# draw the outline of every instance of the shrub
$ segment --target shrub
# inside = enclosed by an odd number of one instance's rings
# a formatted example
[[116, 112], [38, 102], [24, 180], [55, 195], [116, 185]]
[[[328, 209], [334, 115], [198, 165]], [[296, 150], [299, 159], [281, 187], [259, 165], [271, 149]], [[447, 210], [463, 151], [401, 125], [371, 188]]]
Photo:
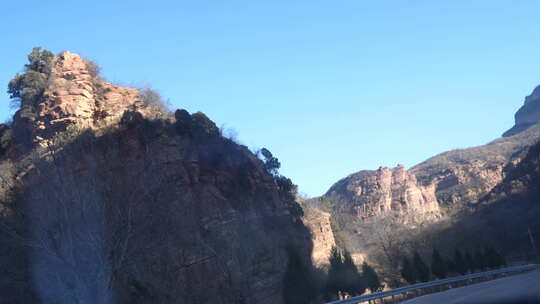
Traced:
[[92, 77], [97, 77], [100, 75], [101, 69], [96, 63], [90, 60], [86, 59], [84, 61], [87, 69], [89, 73]]
[[13, 133], [9, 126], [5, 124], [0, 124], [0, 158], [7, 151], [13, 139]]
[[179, 109], [175, 111], [174, 115], [176, 120], [175, 125], [177, 132], [181, 135], [185, 135], [189, 133], [191, 126], [191, 115], [186, 110], [182, 109]]
[[159, 109], [164, 110], [168, 110], [168, 102], [163, 99], [159, 93], [155, 90], [151, 88], [145, 88], [140, 91], [140, 95], [144, 104], [144, 105], [149, 106], [157, 107]]
[[193, 124], [194, 134], [197, 137], [215, 136], [219, 135], [219, 130], [215, 123], [207, 117], [203, 112], [197, 112], [191, 115], [191, 119]]

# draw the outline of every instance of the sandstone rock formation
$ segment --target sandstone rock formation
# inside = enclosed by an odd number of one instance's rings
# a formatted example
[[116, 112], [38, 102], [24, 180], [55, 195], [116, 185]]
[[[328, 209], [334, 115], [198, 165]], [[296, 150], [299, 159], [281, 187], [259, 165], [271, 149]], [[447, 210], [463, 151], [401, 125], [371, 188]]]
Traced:
[[435, 185], [422, 186], [418, 184], [415, 175], [406, 170], [403, 166], [400, 165], [392, 169], [381, 167], [375, 171], [361, 171], [341, 180], [330, 188], [325, 196], [336, 203], [341, 202], [350, 206], [351, 210], [358, 218], [363, 219], [368, 217], [381, 215], [390, 211], [394, 211], [400, 214], [413, 216], [419, 214], [437, 217], [440, 211], [435, 194]]
[[[0, 231], [0, 264], [4, 279], [0, 280], [0, 295], [9, 303], [193, 303], [282, 303], [283, 278], [287, 265], [287, 250], [292, 247], [305, 256], [311, 255], [311, 243], [308, 230], [300, 220], [301, 210], [290, 193], [281, 189], [260, 160], [245, 147], [221, 136], [215, 124], [202, 113], [189, 114], [186, 110], [177, 110], [174, 115], [145, 102], [138, 90], [116, 86], [99, 79], [92, 64], [75, 54], [65, 52], [54, 58], [47, 86], [36, 101], [23, 103], [14, 118], [12, 126], [0, 126], [0, 168], [0, 227], [9, 229]], [[5, 169], [13, 163], [14, 171]]]
[[325, 195], [338, 209], [355, 214], [357, 218], [362, 219], [373, 216], [381, 216], [390, 211], [402, 214], [404, 220], [418, 218], [429, 220], [435, 220], [442, 215], [452, 214], [477, 202], [503, 180], [506, 172], [519, 163], [526, 153], [528, 148], [540, 140], [540, 124], [534, 124], [523, 131], [511, 136], [501, 138], [482, 146], [445, 152], [431, 158], [407, 170], [400, 166], [393, 169], [384, 168], [374, 171], [359, 171], [339, 181], [331, 187]]
[[139, 90], [131, 88], [117, 86], [103, 80], [98, 76], [98, 68], [93, 62], [84, 59], [79, 55], [64, 51], [52, 60], [51, 72], [42, 96], [34, 101], [23, 102], [21, 109], [14, 115], [13, 127], [30, 133], [30, 141], [35, 144], [45, 145], [54, 135], [64, 131], [71, 125], [76, 125], [80, 128], [89, 128], [96, 131], [118, 122], [125, 110], [137, 111], [149, 115], [163, 114], [163, 109], [159, 109], [145, 103], [144, 99]]
[[[523, 162], [531, 146], [540, 141], [540, 86], [526, 99], [525, 105], [516, 113], [516, 125], [502, 137], [482, 146], [443, 152], [407, 170], [402, 166], [359, 171], [337, 182], [321, 197], [310, 200], [307, 204], [330, 212], [334, 237], [339, 245], [358, 255], [365, 255], [369, 261], [376, 263], [389, 281], [399, 280], [399, 265], [402, 253], [426, 246], [439, 246], [452, 250], [451, 246], [472, 246], [479, 243], [492, 244], [504, 238], [508, 244], [516, 244], [506, 231], [514, 231], [521, 236], [526, 229], [524, 225], [535, 226], [534, 215], [540, 214], [540, 208], [531, 208], [528, 214], [526, 210], [532, 203], [515, 203], [521, 199], [506, 200], [484, 209], [484, 205], [499, 202], [505, 197], [527, 192], [532, 187], [529, 181], [536, 174], [532, 170], [538, 166], [529, 161]], [[518, 179], [515, 172], [528, 171]], [[520, 217], [528, 219], [528, 224], [518, 222]], [[435, 242], [440, 236], [445, 242]], [[516, 230], [511, 227], [522, 227]]]
[[330, 213], [305, 205], [303, 205], [304, 215], [302, 218], [303, 223], [309, 228], [313, 245], [313, 249], [311, 257], [314, 264], [319, 267], [328, 264], [331, 249], [336, 245], [330, 217], [332, 217]]

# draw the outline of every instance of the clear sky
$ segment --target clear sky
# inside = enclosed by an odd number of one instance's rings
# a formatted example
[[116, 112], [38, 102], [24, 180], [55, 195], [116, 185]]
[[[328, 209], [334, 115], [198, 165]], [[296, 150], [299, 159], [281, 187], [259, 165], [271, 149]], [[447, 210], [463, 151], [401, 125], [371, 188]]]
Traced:
[[[281, 173], [292, 178], [302, 191], [310, 195], [320, 195], [339, 179], [358, 170], [403, 164], [408, 167], [445, 150], [483, 144], [497, 137], [513, 125], [513, 115], [533, 88], [540, 83], [540, 1], [455, 0], [451, 1], [272, 0], [218, 1], [94, 1], [25, 1], [23, 5], [15, 1], [3, 1], [0, 5], [0, 86], [6, 88], [10, 78], [21, 69], [32, 46], [41, 46], [56, 53], [65, 50], [76, 52], [97, 62], [108, 80], [125, 84], [151, 85], [172, 102], [173, 108], [184, 108], [191, 112], [203, 111], [219, 125], [223, 124], [237, 131], [240, 142], [251, 148], [267, 147], [282, 163]], [[0, 93], [0, 120], [6, 120], [10, 114], [7, 93]]]

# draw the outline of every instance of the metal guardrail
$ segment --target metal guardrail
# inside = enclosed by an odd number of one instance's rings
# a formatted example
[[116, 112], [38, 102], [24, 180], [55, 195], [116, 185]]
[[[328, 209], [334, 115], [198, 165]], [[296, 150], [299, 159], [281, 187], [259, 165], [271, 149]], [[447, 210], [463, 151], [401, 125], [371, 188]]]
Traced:
[[530, 270], [540, 269], [540, 264], [531, 264], [527, 265], [517, 266], [493, 270], [479, 273], [475, 273], [467, 275], [445, 279], [416, 284], [385, 291], [373, 293], [366, 295], [354, 297], [348, 299], [335, 301], [326, 304], [356, 304], [369, 301], [391, 297], [395, 300], [395, 296], [412, 291], [417, 291], [426, 288], [448, 285], [448, 284], [461, 282], [479, 278], [484, 278], [495, 275], [517, 272], [532, 271]]

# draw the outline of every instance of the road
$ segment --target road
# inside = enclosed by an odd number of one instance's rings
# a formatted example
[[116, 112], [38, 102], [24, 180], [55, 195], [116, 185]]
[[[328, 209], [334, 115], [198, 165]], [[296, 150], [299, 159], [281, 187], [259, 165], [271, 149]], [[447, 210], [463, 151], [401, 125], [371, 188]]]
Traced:
[[401, 303], [414, 304], [436, 304], [440, 303], [449, 304], [508, 304], [540, 304], [540, 271], [535, 271], [527, 273], [489, 281], [453, 289], [438, 293], [418, 297]]

